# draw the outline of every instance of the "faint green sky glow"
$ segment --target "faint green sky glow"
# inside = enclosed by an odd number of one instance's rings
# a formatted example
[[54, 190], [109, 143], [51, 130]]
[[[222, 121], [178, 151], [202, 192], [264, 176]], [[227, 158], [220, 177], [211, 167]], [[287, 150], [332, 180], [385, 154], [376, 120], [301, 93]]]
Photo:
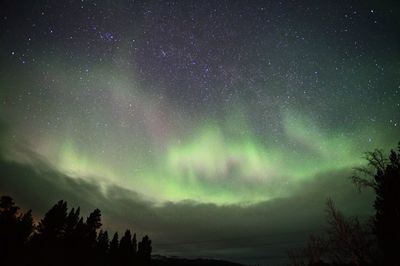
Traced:
[[[347, 115], [343, 109], [334, 109], [343, 104], [340, 98], [325, 103], [333, 108], [333, 112], [326, 114], [316, 98], [316, 105], [302, 106], [296, 103], [286, 104], [279, 95], [275, 98], [269, 95], [281, 89], [279, 82], [263, 85], [260, 96], [263, 100], [254, 104], [250, 97], [233, 97], [198, 110], [185, 106], [160, 85], [151, 86], [140, 84], [138, 73], [126, 71], [109, 65], [93, 64], [90, 70], [77, 72], [68, 68], [68, 63], [57, 64], [60, 60], [44, 58], [55, 65], [47, 75], [58, 78], [56, 83], [44, 77], [36, 83], [26, 84], [22, 81], [4, 81], [5, 87], [31, 87], [39, 92], [42, 85], [53, 88], [46, 94], [47, 100], [41, 100], [40, 95], [24, 94], [27, 99], [19, 105], [1, 107], [13, 115], [12, 119], [4, 116], [0, 117], [11, 125], [10, 143], [26, 141], [30, 149], [47, 159], [57, 169], [73, 177], [86, 178], [101, 183], [104, 188], [116, 185], [132, 190], [157, 203], [174, 202], [189, 200], [205, 203], [228, 204], [249, 204], [280, 197], [290, 196], [301, 183], [323, 173], [353, 167], [363, 162], [362, 153], [377, 147], [386, 148], [394, 146], [396, 128], [390, 110], [381, 113], [388, 118], [375, 123], [374, 116], [359, 112], [358, 119], [342, 124], [342, 117]], [[1, 98], [14, 97], [10, 92], [4, 91]], [[252, 91], [242, 87], [240, 90], [252, 95]], [[384, 123], [391, 123], [391, 128], [387, 129]], [[357, 97], [353, 102], [357, 107]], [[25, 118], [32, 114], [31, 120]], [[297, 85], [291, 85], [295, 91]]]
[[[102, 160], [90, 155], [90, 151], [78, 146], [72, 138], [68, 139], [60, 146], [58, 155], [54, 158], [47, 158], [60, 170], [74, 176], [94, 178], [107, 184], [120, 186], [140, 192], [146, 197], [158, 203], [170, 201], [192, 200], [197, 202], [223, 204], [249, 204], [278, 197], [289, 196], [293, 188], [301, 182], [312, 178], [317, 174], [355, 166], [363, 162], [360, 147], [356, 140], [334, 132], [327, 133], [319, 128], [311, 119], [294, 112], [287, 112], [282, 115], [282, 123], [286, 137], [284, 143], [263, 143], [250, 133], [241, 136], [225, 134], [223, 129], [214, 123], [208, 123], [196, 131], [191, 137], [181, 141], [171, 141], [158, 155], [151, 163], [143, 164], [139, 170], [135, 164], [119, 167], [111, 160]], [[131, 158], [138, 157], [137, 151]]]

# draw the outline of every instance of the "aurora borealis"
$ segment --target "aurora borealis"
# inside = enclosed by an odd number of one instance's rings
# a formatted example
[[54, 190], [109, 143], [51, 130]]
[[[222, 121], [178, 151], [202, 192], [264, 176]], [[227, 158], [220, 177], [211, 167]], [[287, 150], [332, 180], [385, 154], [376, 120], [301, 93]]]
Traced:
[[[81, 1], [5, 1], [0, 9], [0, 90], [1, 154], [3, 170], [0, 192], [14, 194], [16, 201], [34, 202], [43, 209], [55, 200], [34, 184], [46, 184], [67, 200], [81, 199], [80, 204], [105, 209], [104, 216], [111, 230], [127, 223], [154, 236], [155, 243], [168, 243], [155, 248], [161, 252], [188, 256], [194, 253], [167, 245], [174, 242], [189, 242], [195, 239], [228, 239], [232, 235], [265, 234], [306, 229], [320, 221], [316, 214], [302, 213], [298, 227], [287, 224], [301, 211], [297, 208], [323, 205], [324, 197], [331, 196], [344, 204], [347, 199], [361, 197], [344, 208], [351, 214], [368, 214], [368, 197], [349, 194], [352, 189], [347, 177], [353, 167], [364, 164], [363, 153], [378, 148], [386, 150], [395, 146], [399, 139], [400, 89], [399, 10], [396, 2], [360, 1], [328, 2], [300, 1]], [[246, 263], [251, 256], [264, 263], [270, 259], [246, 249], [239, 252], [235, 260]], [[10, 164], [30, 168], [38, 180], [17, 179], [21, 172], [12, 172]], [[226, 258], [232, 251], [227, 243], [218, 254], [203, 249], [199, 255]], [[344, 191], [329, 188], [325, 184], [335, 184]], [[294, 212], [277, 208], [290, 205]], [[170, 238], [174, 232], [182, 232], [175, 240]], [[232, 219], [220, 220], [220, 213]], [[209, 223], [198, 224], [206, 216]], [[269, 210], [266, 218], [258, 213]], [[41, 172], [46, 178], [38, 181]], [[225, 228], [217, 233], [215, 228]]]

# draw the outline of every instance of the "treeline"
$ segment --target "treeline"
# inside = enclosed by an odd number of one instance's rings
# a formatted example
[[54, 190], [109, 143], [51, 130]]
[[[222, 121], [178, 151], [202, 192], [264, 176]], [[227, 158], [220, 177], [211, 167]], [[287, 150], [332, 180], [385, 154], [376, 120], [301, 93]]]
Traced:
[[371, 265], [382, 265], [389, 266], [400, 265], [400, 141], [396, 150], [391, 150], [387, 157], [381, 150], [366, 153], [367, 166], [354, 169], [356, 173], [350, 178], [360, 190], [364, 188], [371, 188], [375, 193], [375, 199], [374, 203], [375, 215], [366, 223], [361, 223], [357, 217], [346, 217], [336, 208], [334, 203], [331, 199], [327, 200], [326, 207], [328, 222], [328, 230], [324, 236], [311, 236], [306, 247], [302, 249], [288, 251], [292, 266], [352, 265], [358, 266]]
[[68, 212], [67, 202], [62, 200], [53, 206], [37, 224], [34, 223], [31, 210], [23, 213], [15, 204], [12, 198], [8, 196], [2, 196], [0, 200], [0, 265], [108, 265], [150, 265], [152, 249], [151, 241], [147, 235], [143, 237], [141, 241], [137, 243], [136, 234], [132, 234], [130, 230], [126, 230], [121, 239], [116, 232], [110, 241], [107, 231], [101, 230], [101, 213], [99, 209], [95, 209], [85, 220], [80, 214], [80, 208], [73, 208]]

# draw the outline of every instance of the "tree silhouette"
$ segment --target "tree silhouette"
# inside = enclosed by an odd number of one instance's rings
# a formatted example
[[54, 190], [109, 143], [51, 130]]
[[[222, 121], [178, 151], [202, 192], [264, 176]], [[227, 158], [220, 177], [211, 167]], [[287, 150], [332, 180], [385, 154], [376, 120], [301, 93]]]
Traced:
[[141, 242], [139, 242], [138, 247], [138, 252], [137, 252], [139, 260], [143, 262], [143, 263], [147, 263], [150, 262], [151, 258], [151, 254], [152, 250], [151, 241], [147, 235], [143, 237]]
[[136, 255], [137, 251], [137, 243], [136, 234], [134, 234], [132, 238], [132, 249], [134, 254]]
[[76, 208], [72, 208], [68, 215], [66, 219], [65, 228], [65, 233], [66, 235], [70, 235], [75, 229], [78, 224], [80, 216], [80, 208], [77, 208], [76, 212], [75, 209]]
[[112, 264], [116, 264], [119, 254], [119, 241], [118, 232], [115, 232], [111, 241], [110, 242], [109, 252], [110, 256], [110, 260]]
[[366, 154], [366, 158], [369, 166], [365, 167], [357, 168], [357, 174], [351, 177], [353, 181], [359, 188], [366, 187], [370, 187], [375, 191], [376, 195], [374, 206], [376, 211], [374, 219], [374, 230], [377, 237], [379, 246], [383, 254], [384, 265], [392, 265], [399, 261], [399, 251], [398, 247], [400, 240], [400, 195], [399, 191], [400, 187], [400, 141], [396, 151], [391, 149], [388, 159], [380, 149]]
[[363, 226], [356, 217], [352, 218], [345, 217], [335, 206], [334, 202], [328, 198], [326, 205], [328, 217], [328, 225], [327, 238], [310, 238], [307, 249], [293, 250], [289, 252], [289, 256], [294, 266], [306, 265], [323, 265], [322, 258], [329, 258], [333, 265], [399, 265], [400, 255], [398, 246], [400, 241], [400, 150], [400, 141], [396, 150], [391, 150], [387, 158], [381, 150], [366, 153], [367, 166], [356, 168], [356, 174], [351, 177], [352, 181], [357, 185], [359, 189], [366, 187], [372, 188], [375, 193], [375, 198], [374, 207], [376, 212], [373, 218], [372, 230], [370, 226]]
[[135, 253], [134, 253], [132, 240], [132, 236], [130, 230], [128, 230], [130, 229], [126, 230], [124, 236], [120, 239], [120, 243], [119, 247], [120, 255], [122, 262], [123, 265], [127, 265], [131, 264], [134, 260]]
[[65, 225], [64, 244], [66, 248], [74, 248], [81, 235], [78, 231], [79, 227], [83, 227], [83, 221], [80, 217], [80, 208], [74, 209], [76, 208], [72, 208], [67, 217], [65, 223]]
[[333, 261], [338, 264], [344, 264], [351, 261], [354, 265], [365, 265], [373, 261], [371, 254], [370, 247], [372, 243], [370, 238], [368, 238], [369, 232], [361, 226], [359, 220], [355, 217], [346, 218], [336, 207], [334, 203], [331, 199], [328, 199], [326, 203], [326, 209], [328, 216], [328, 221], [329, 227], [327, 232], [328, 234], [328, 238], [326, 244], [326, 248], [331, 259]]
[[98, 261], [97, 265], [98, 264], [102, 264], [106, 263], [107, 260], [109, 255], [108, 251], [109, 247], [109, 243], [108, 232], [106, 231], [100, 230], [100, 231], [97, 238], [95, 250], [95, 254]]
[[[136, 254], [136, 234], [132, 235], [131, 230], [126, 230], [120, 241], [116, 232], [110, 242], [107, 231], [101, 230], [101, 211], [97, 209], [90, 213], [85, 221], [80, 215], [80, 208], [72, 208], [68, 213], [67, 202], [60, 200], [46, 213], [37, 226], [34, 225], [31, 210], [21, 213], [10, 196], [3, 196], [0, 200], [0, 265], [58, 265], [62, 266], [79, 265], [135, 265], [138, 261]], [[146, 235], [143, 241], [139, 244], [142, 256], [145, 260], [149, 262], [151, 250], [151, 242]]]
[[29, 237], [32, 233], [34, 228], [33, 223], [32, 215], [30, 210], [24, 213], [19, 213], [19, 207], [17, 207], [11, 197], [7, 196], [2, 196], [0, 200], [0, 265], [5, 265], [10, 264], [16, 255], [23, 247], [26, 243]]
[[28, 238], [31, 234], [33, 230], [33, 221], [31, 209], [24, 213], [18, 213], [19, 209], [11, 198], [7, 196], [3, 196], [0, 201], [0, 238], [4, 241], [8, 243], [8, 245], [19, 245], [24, 243]]
[[[305, 248], [289, 251], [288, 253], [292, 266], [298, 266], [345, 265], [373, 265], [374, 261], [370, 248], [372, 245], [373, 239], [368, 238], [369, 234], [365, 228], [363, 228], [357, 218], [349, 217], [345, 217], [336, 207], [333, 201], [328, 198], [326, 203], [326, 207], [328, 226], [326, 237], [318, 237], [311, 235]], [[329, 264], [323, 261], [328, 260], [334, 264]]]
[[15, 217], [19, 209], [19, 207], [15, 206], [15, 203], [11, 197], [7, 196], [2, 196], [0, 200], [0, 213], [1, 217], [5, 218], [6, 217]]
[[101, 213], [99, 209], [95, 209], [89, 216], [86, 221], [85, 231], [85, 235], [86, 245], [89, 247], [93, 247], [96, 245], [97, 231], [102, 225], [101, 222]]
[[19, 215], [17, 219], [18, 221], [18, 228], [16, 238], [17, 241], [21, 244], [25, 243], [28, 239], [29, 237], [32, 233], [34, 229], [33, 221], [32, 212], [31, 210], [26, 211], [28, 212]]
[[45, 215], [43, 219], [39, 222], [38, 229], [38, 237], [44, 245], [49, 244], [54, 244], [59, 240], [64, 237], [65, 229], [65, 224], [67, 216], [67, 202], [61, 200], [51, 208]]
[[104, 232], [101, 230], [98, 235], [97, 241], [96, 248], [97, 249], [99, 253], [103, 253], [106, 254], [108, 250], [109, 246], [109, 242], [108, 233], [109, 232], [105, 231]]

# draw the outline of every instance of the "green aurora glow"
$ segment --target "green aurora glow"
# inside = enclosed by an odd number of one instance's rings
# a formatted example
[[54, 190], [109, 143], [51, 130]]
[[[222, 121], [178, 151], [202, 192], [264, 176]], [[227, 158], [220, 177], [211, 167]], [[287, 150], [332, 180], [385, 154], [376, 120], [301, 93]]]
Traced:
[[[338, 57], [337, 52], [326, 53], [325, 46], [308, 50], [310, 56], [318, 55], [319, 65], [315, 66], [312, 60], [298, 59], [298, 53], [288, 49], [283, 51], [278, 49], [277, 56], [264, 50], [256, 56], [270, 59], [242, 66], [238, 60], [231, 65], [214, 67], [216, 79], [206, 87], [195, 78], [177, 68], [172, 76], [165, 68], [160, 74], [152, 72], [158, 65], [146, 69], [148, 57], [142, 62], [138, 53], [132, 59], [149, 72], [149, 76], [126, 58], [131, 52], [131, 43], [125, 43], [112, 53], [112, 61], [94, 60], [87, 64], [78, 56], [71, 58], [61, 51], [49, 54], [35, 54], [35, 61], [43, 63], [28, 65], [29, 71], [14, 62], [2, 71], [0, 117], [10, 129], [4, 141], [8, 145], [7, 158], [18, 161], [25, 161], [25, 157], [15, 151], [21, 146], [38, 154], [58, 170], [73, 177], [93, 180], [101, 185], [106, 195], [108, 186], [120, 186], [136, 192], [157, 203], [187, 200], [204, 203], [229, 204], [250, 204], [279, 197], [289, 196], [302, 183], [326, 172], [352, 168], [363, 162], [362, 153], [378, 147], [386, 149], [396, 144], [398, 132], [398, 103], [396, 97], [388, 97], [375, 90], [366, 90], [374, 82], [389, 92], [397, 85], [398, 64], [395, 57], [382, 54], [387, 76], [376, 76], [376, 64], [366, 64], [375, 60], [366, 54], [359, 63], [349, 60], [337, 67], [327, 63]], [[146, 43], [135, 43], [146, 50]], [[8, 60], [13, 59], [14, 52], [7, 55]], [[254, 83], [253, 78], [263, 82]], [[206, 57], [211, 63], [215, 59]], [[287, 62], [298, 62], [288, 66]], [[378, 77], [373, 82], [370, 77]]]
[[[368, 140], [372, 138], [374, 147], [390, 148], [395, 141], [395, 129], [373, 128], [355, 124], [353, 129], [329, 127], [325, 129], [315, 119], [298, 109], [280, 108], [276, 113], [277, 119], [260, 135], [249, 122], [254, 115], [244, 101], [238, 99], [223, 107], [230, 111], [221, 116], [201, 115], [190, 117], [162, 98], [155, 99], [149, 95], [127, 74], [117, 70], [106, 73], [103, 68], [93, 69], [93, 78], [84, 86], [96, 88], [99, 98], [92, 99], [79, 90], [79, 75], [72, 79], [73, 73], [65, 72], [61, 65], [51, 74], [64, 81], [54, 93], [54, 99], [61, 99], [68, 105], [81, 98], [87, 107], [77, 113], [70, 111], [70, 117], [45, 132], [34, 128], [28, 131], [14, 130], [12, 143], [27, 140], [31, 148], [51, 163], [55, 168], [72, 176], [93, 180], [101, 185], [106, 195], [108, 186], [115, 185], [139, 192], [147, 199], [157, 203], [187, 200], [205, 203], [228, 204], [250, 204], [279, 197], [289, 196], [301, 183], [323, 173], [353, 167], [363, 162], [362, 154], [371, 144]], [[36, 118], [38, 124], [48, 120], [57, 120], [50, 111]], [[16, 107], [14, 116], [25, 116], [25, 112]], [[282, 129], [277, 138], [273, 133], [277, 126]], [[44, 106], [45, 110], [57, 110], [57, 106]], [[29, 127], [26, 123], [20, 123], [22, 128]], [[13, 160], [22, 160], [16, 156]]]
[[[170, 201], [192, 200], [197, 202], [223, 204], [250, 204], [278, 197], [289, 196], [292, 190], [303, 181], [312, 178], [321, 173], [354, 167], [363, 163], [362, 152], [362, 147], [359, 142], [360, 135], [353, 139], [345, 135], [335, 132], [328, 134], [320, 129], [309, 119], [296, 115], [292, 112], [285, 112], [282, 122], [288, 145], [276, 143], [263, 143], [250, 134], [233, 137], [223, 133], [222, 129], [215, 124], [207, 124], [196, 131], [192, 138], [180, 142], [175, 141], [165, 147], [151, 164], [145, 164], [137, 171], [137, 165], [119, 168], [114, 166], [112, 161], [108, 163], [93, 159], [83, 150], [79, 150], [77, 145], [70, 139], [66, 140], [59, 149], [59, 153], [56, 160], [51, 160], [56, 167], [72, 176], [94, 178], [100, 183], [116, 185], [139, 191], [147, 198], [159, 203]], [[379, 146], [385, 145], [382, 140]], [[134, 153], [131, 158], [138, 157]]]
[[32, 208], [34, 216], [39, 217], [60, 199], [67, 201], [69, 208], [80, 206], [83, 217], [95, 208], [102, 210], [102, 223], [109, 234], [129, 228], [139, 237], [147, 233], [153, 241], [153, 253], [188, 258], [218, 258], [250, 265], [287, 265], [287, 249], [296, 249], [309, 238], [309, 234], [318, 235], [325, 222], [323, 207], [328, 196], [346, 217], [357, 217], [362, 221], [373, 214], [374, 191], [358, 192], [348, 179], [354, 167], [366, 164], [364, 153], [379, 148], [386, 153], [400, 141], [400, 5], [381, 1], [139, 1], [61, 1], [8, 1], [0, 7], [0, 193], [11, 195], [22, 209]]

